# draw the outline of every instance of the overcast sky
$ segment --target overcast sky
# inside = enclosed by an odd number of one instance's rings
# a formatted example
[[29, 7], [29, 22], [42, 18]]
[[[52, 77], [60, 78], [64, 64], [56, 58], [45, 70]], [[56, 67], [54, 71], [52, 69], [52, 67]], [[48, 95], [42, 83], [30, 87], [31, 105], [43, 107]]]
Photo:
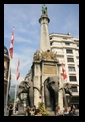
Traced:
[[[10, 85], [14, 85], [16, 82], [16, 70], [17, 66], [18, 58], [20, 58], [20, 77], [17, 83], [19, 84], [25, 77], [31, 67], [33, 59], [33, 55], [36, 50], [39, 50], [40, 36], [40, 24], [38, 21], [42, 13], [41, 10], [43, 4], [4, 4], [4, 44], [7, 48], [9, 51], [11, 37], [12, 33], [12, 28], [14, 25], [14, 53], [11, 68], [12, 81], [11, 79], [12, 84]], [[50, 17], [50, 22], [48, 27], [49, 31], [49, 33], [60, 33], [67, 34], [69, 31], [73, 37], [79, 38], [79, 4], [44, 4], [47, 6], [48, 14], [49, 19]]]

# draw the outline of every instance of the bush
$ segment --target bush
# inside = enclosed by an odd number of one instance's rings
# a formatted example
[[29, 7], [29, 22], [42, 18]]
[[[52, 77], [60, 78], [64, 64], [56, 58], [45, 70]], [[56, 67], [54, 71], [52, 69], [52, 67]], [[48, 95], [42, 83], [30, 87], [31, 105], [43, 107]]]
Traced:
[[39, 109], [41, 114], [43, 115], [41, 116], [51, 116], [47, 110], [45, 109], [44, 104], [45, 103], [41, 102], [39, 104], [38, 110]]

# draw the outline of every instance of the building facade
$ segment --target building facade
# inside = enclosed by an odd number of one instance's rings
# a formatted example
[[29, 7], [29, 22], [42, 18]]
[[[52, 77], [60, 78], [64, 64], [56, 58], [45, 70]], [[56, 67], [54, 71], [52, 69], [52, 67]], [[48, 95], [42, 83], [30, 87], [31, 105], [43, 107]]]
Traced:
[[[5, 107], [7, 100], [6, 102], [7, 90], [8, 80], [9, 66], [10, 60], [7, 48], [4, 46], [4, 109], [6, 106]], [[10, 71], [9, 82], [8, 93], [8, 95], [10, 91], [10, 87], [11, 83], [10, 85], [11, 81], [11, 73]], [[8, 97], [9, 99], [9, 96]]]
[[[73, 98], [71, 102], [73, 104], [78, 104], [79, 106], [79, 39], [77, 38], [72, 37], [70, 33], [66, 34], [61, 34], [53, 33], [49, 35], [50, 40], [50, 44], [51, 48], [52, 51], [57, 53], [57, 57], [59, 61], [62, 65], [63, 62], [65, 64], [65, 68], [67, 76], [66, 82], [70, 82], [68, 83], [72, 84], [72, 88]], [[62, 71], [62, 66], [61, 68], [61, 73]], [[68, 96], [67, 94], [67, 98], [68, 100]]]

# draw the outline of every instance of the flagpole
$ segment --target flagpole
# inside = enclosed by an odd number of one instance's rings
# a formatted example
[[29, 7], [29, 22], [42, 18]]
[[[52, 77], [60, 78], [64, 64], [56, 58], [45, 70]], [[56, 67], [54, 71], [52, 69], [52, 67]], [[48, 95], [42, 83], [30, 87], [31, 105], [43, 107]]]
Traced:
[[15, 95], [14, 102], [14, 106], [12, 107], [14, 107], [13, 111], [14, 109], [13, 114], [15, 114], [15, 105], [16, 101], [15, 103], [17, 91], [17, 83], [16, 81], [15, 91]]
[[12, 62], [10, 58], [9, 64], [8, 75], [7, 89], [6, 92], [6, 96], [5, 107], [5, 111], [4, 116], [7, 116], [7, 107], [8, 99], [9, 87], [10, 75], [11, 69], [10, 71], [11, 62]]
[[[15, 114], [15, 105], [16, 101], [15, 103], [17, 92], [17, 82], [19, 77], [17, 73], [16, 82], [15, 92], [14, 105], [14, 109], [13, 113]], [[19, 72], [20, 60], [18, 58], [18, 63], [17, 70], [19, 74]]]
[[64, 102], [65, 106], [67, 106], [66, 94], [65, 95], [64, 85], [64, 81], [62, 79], [63, 85], [63, 96], [64, 100], [65, 104]]
[[67, 105], [66, 94], [65, 95], [64, 84], [65, 80], [67, 77], [65, 70], [63, 67], [64, 66], [65, 66], [62, 61], [62, 73], [63, 79], [62, 77], [63, 89], [62, 87], [63, 93], [63, 98], [65, 103], [64, 103], [66, 107]]

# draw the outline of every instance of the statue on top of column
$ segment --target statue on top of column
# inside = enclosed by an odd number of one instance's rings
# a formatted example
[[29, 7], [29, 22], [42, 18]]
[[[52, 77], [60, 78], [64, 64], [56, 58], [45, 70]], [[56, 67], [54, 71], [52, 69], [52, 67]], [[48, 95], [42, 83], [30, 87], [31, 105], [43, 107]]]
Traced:
[[46, 14], [47, 16], [47, 6], [46, 8], [45, 3], [42, 7], [42, 14]]

